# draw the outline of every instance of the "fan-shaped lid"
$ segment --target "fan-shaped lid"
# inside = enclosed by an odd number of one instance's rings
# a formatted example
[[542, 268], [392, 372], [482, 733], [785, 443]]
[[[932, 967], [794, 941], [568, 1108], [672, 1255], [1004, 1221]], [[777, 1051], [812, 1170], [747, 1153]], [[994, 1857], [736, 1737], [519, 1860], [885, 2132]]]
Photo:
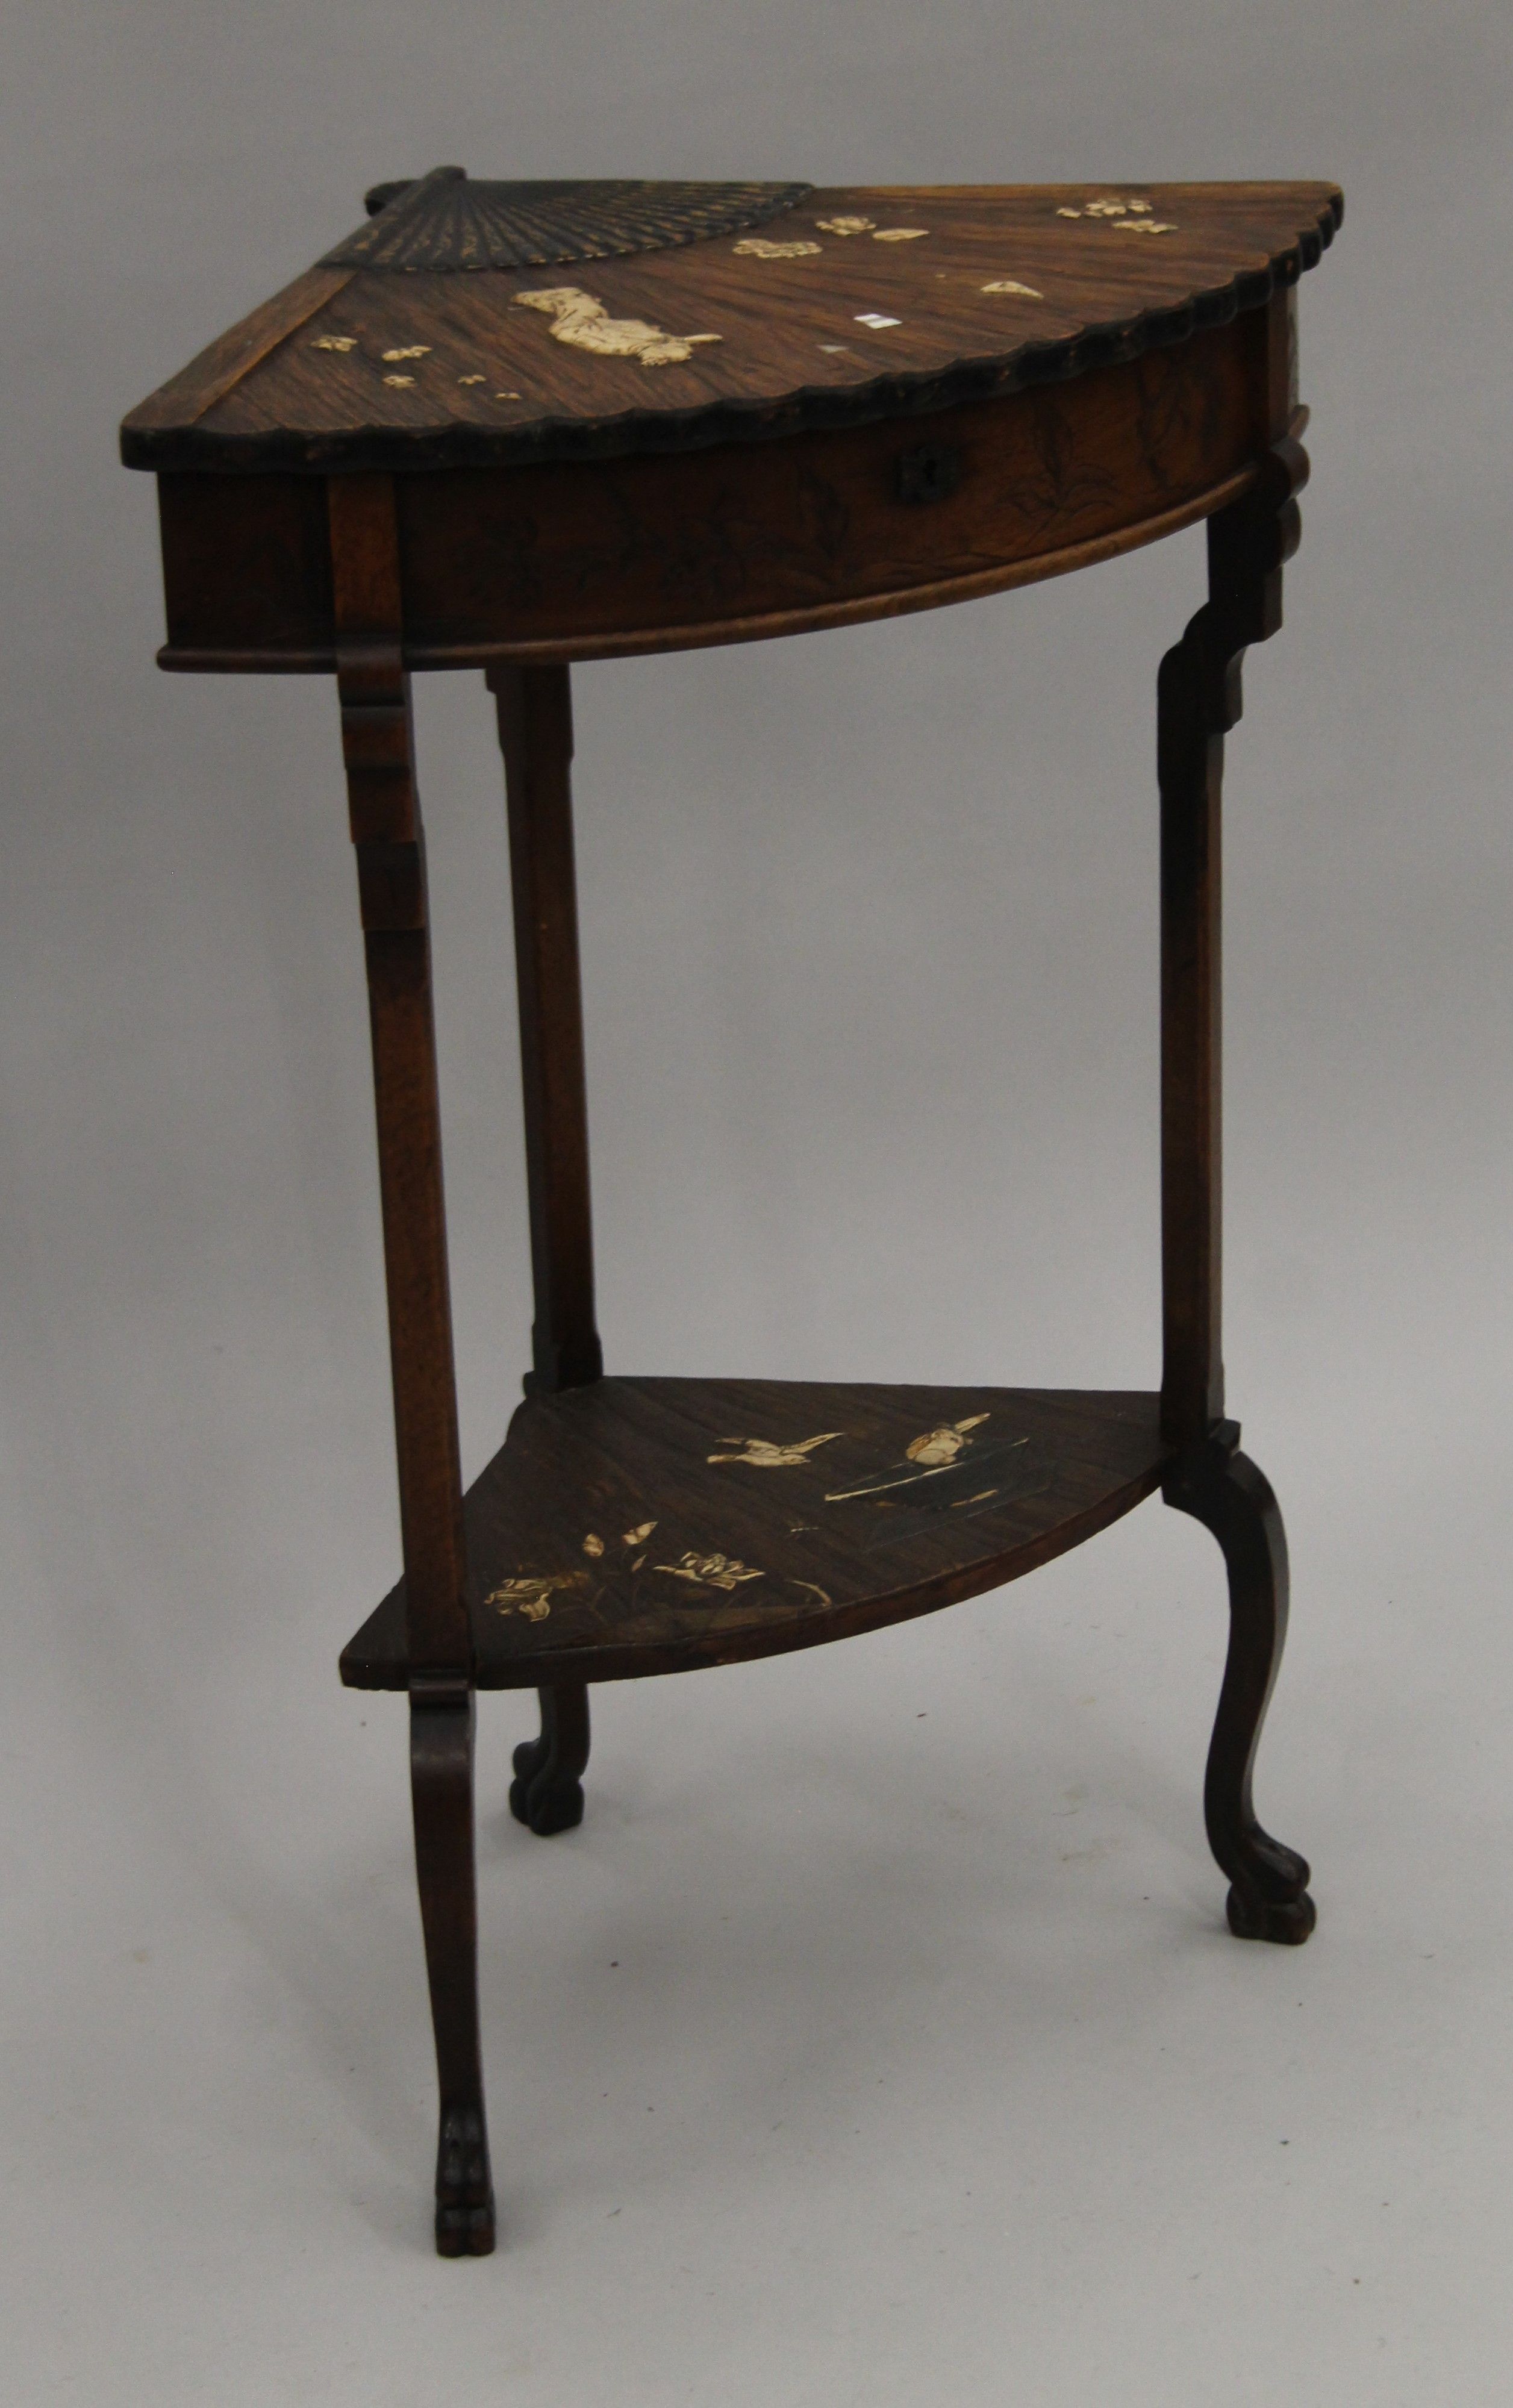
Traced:
[[293, 284], [232, 330], [125, 420], [121, 455], [148, 468], [404, 469], [701, 447], [929, 410], [1080, 373], [1256, 308], [1318, 260], [1343, 215], [1339, 190], [1324, 182], [815, 189], [801, 184], [476, 183], [450, 166], [373, 192], [378, 214]]

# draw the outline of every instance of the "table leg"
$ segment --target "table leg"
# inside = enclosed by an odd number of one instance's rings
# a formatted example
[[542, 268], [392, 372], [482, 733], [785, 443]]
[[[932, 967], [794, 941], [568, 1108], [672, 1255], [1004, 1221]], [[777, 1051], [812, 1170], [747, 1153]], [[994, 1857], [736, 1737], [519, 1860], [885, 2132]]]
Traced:
[[1165, 1502], [1197, 1518], [1214, 1533], [1224, 1554], [1230, 1592], [1231, 1638], [1205, 1779], [1205, 1817], [1211, 1850], [1232, 1883], [1226, 1904], [1230, 1928], [1239, 1937], [1301, 1944], [1315, 1927], [1315, 1908], [1306, 1887], [1310, 1870], [1304, 1857], [1269, 1837], [1257, 1819], [1251, 1799], [1252, 1768], [1285, 1638], [1290, 1596], [1285, 1532], [1273, 1493], [1262, 1471], [1238, 1450], [1239, 1426], [1223, 1421], [1204, 1443], [1180, 1458], [1163, 1484]]
[[474, 1849], [472, 1641], [467, 1593], [424, 868], [408, 687], [402, 662], [402, 604], [395, 503], [392, 480], [378, 476], [332, 478], [328, 487], [342, 736], [368, 975], [406, 1597], [412, 1793], [416, 1856], [440, 2087], [435, 2236], [441, 2255], [487, 2254], [494, 2240], [479, 2044]]
[[531, 1389], [554, 1392], [593, 1382], [602, 1375], [602, 1351], [595, 1318], [585, 1068], [570, 776], [573, 747], [569, 673], [565, 665], [502, 666], [489, 670], [506, 772], [535, 1307]]
[[591, 1751], [587, 1684], [578, 1683], [538, 1690], [542, 1729], [539, 1738], [516, 1747], [512, 1760], [515, 1776], [509, 1791], [509, 1807], [515, 1818], [542, 1837], [578, 1826], [584, 1815], [581, 1779]]
[[436, 2249], [443, 2256], [487, 2255], [494, 2249], [495, 2219], [486, 2128], [477, 1985], [477, 1916], [474, 1832], [474, 1693], [467, 1684], [412, 1680], [410, 1694], [411, 1781], [416, 1857], [440, 2091], [435, 2225]]
[[1281, 625], [1281, 566], [1295, 550], [1300, 527], [1295, 496], [1308, 472], [1302, 445], [1285, 437], [1266, 453], [1256, 487], [1208, 523], [1209, 598], [1161, 665], [1158, 752], [1162, 810], [1162, 1117], [1164, 1365], [1162, 1398], [1163, 1434], [1180, 1449], [1163, 1484], [1165, 1501], [1205, 1522], [1221, 1544], [1229, 1575], [1232, 1636], [1206, 1779], [1206, 1817], [1212, 1852], [1230, 1877], [1229, 1921], [1236, 1935], [1299, 1943], [1314, 1927], [1306, 1862], [1263, 1831], [1250, 1804], [1251, 1770], [1285, 1636], [1288, 1597], [1286, 1540], [1274, 1495], [1260, 1470], [1237, 1451], [1239, 1426], [1225, 1420], [1220, 1321], [1221, 1203], [1220, 816], [1223, 738], [1240, 718], [1242, 653]]
[[[535, 1308], [530, 1392], [555, 1392], [594, 1381], [602, 1375], [602, 1352], [595, 1318], [586, 1089], [571, 791], [573, 743], [569, 670], [565, 665], [501, 666], [486, 673], [495, 700], [507, 789]], [[542, 1836], [577, 1826], [584, 1813], [580, 1780], [589, 1754], [589, 1706], [585, 1684], [540, 1690], [541, 1736], [516, 1750], [509, 1806], [518, 1819]]]

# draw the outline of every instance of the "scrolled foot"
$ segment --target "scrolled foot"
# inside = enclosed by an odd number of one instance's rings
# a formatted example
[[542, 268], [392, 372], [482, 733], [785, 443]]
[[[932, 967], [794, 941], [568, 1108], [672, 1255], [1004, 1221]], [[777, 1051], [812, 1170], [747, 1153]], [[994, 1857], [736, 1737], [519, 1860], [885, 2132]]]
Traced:
[[539, 1691], [542, 1718], [541, 1736], [516, 1748], [512, 1759], [514, 1774], [508, 1799], [511, 1814], [538, 1836], [549, 1836], [577, 1827], [583, 1819], [584, 1799], [580, 1778], [589, 1756], [589, 1724], [586, 1685], [580, 1684]]
[[1229, 1928], [1236, 1938], [1265, 1941], [1286, 1945], [1302, 1945], [1313, 1932], [1317, 1919], [1315, 1904], [1306, 1888], [1292, 1901], [1266, 1900], [1235, 1885], [1229, 1889], [1226, 1904]]
[[[550, 1836], [581, 1824], [584, 1811], [584, 1794], [578, 1779], [551, 1769], [537, 1742], [517, 1750], [514, 1760], [518, 1771], [507, 1794], [512, 1816], [538, 1836]], [[536, 1759], [522, 1766], [522, 1756]]]
[[482, 2114], [462, 2110], [443, 2115], [438, 2149], [435, 2231], [437, 2254], [446, 2257], [491, 2255], [495, 2245], [495, 2214]]
[[1224, 1422], [1170, 1469], [1163, 1488], [1167, 1502], [1204, 1523], [1217, 1538], [1225, 1556], [1231, 1604], [1231, 1638], [1205, 1784], [1206, 1824], [1213, 1855], [1232, 1883], [1227, 1900], [1228, 1927], [1238, 1937], [1298, 1946], [1315, 1928], [1316, 1911], [1306, 1887], [1310, 1868], [1302, 1856], [1271, 1837], [1259, 1823], [1251, 1800], [1251, 1774], [1260, 1734], [1281, 1656], [1288, 1612], [1288, 1561], [1285, 1537], [1275, 1498], [1261, 1470], [1238, 1450], [1238, 1425]]

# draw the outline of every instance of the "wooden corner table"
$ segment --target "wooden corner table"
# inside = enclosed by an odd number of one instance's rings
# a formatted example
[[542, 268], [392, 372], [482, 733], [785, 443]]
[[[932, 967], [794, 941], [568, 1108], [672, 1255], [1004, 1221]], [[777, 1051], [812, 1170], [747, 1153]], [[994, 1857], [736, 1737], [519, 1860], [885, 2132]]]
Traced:
[[[473, 1779], [475, 1691], [535, 1687], [541, 1737], [516, 1752], [512, 1811], [543, 1835], [580, 1820], [590, 1684], [734, 1662], [853, 1635], [994, 1588], [1091, 1536], [1155, 1490], [1214, 1531], [1228, 1565], [1232, 1632], [1205, 1784], [1206, 1823], [1238, 1936], [1299, 1943], [1314, 1924], [1306, 1864], [1257, 1823], [1249, 1776], [1287, 1621], [1287, 1551], [1274, 1496], [1225, 1415], [1220, 1335], [1220, 845], [1222, 738], [1239, 716], [1242, 652], [1275, 632], [1306, 466], [1296, 391], [1295, 285], [1341, 222], [1341, 194], [1327, 183], [819, 190], [801, 184], [491, 183], [445, 167], [370, 193], [367, 222], [126, 418], [122, 458], [158, 475], [171, 669], [335, 672], [369, 983], [403, 1543], [403, 1576], [343, 1653], [344, 1682], [408, 1694], [416, 1855], [440, 2080], [436, 2247], [484, 2255], [495, 2239], [478, 2019]], [[996, 592], [1109, 558], [1205, 519], [1209, 595], [1159, 672], [1163, 1369], [1159, 1394], [605, 1377], [595, 1325], [571, 808], [569, 664], [853, 624]], [[464, 1495], [454, 1393], [424, 866], [407, 682], [413, 668], [483, 667], [495, 698], [507, 780], [535, 1314], [532, 1369], [502, 1449]]]

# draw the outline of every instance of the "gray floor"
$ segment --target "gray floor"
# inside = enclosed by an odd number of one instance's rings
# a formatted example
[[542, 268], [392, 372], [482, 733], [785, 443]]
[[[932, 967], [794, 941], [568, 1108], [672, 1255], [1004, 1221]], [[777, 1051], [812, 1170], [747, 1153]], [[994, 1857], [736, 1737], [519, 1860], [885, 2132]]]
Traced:
[[[1263, 2], [1239, 19], [1166, 0], [1117, 18], [872, 6], [493, 13], [442, 0], [421, 34], [397, 9], [35, 11], [11, 42], [7, 262], [4, 942], [0, 945], [5, 2397], [82, 2408], [406, 2408], [447, 2396], [557, 2408], [1482, 2408], [1506, 2398], [1510, 2099], [1506, 31], [1500, 13]], [[486, 1700], [481, 1721], [483, 1999], [504, 2246], [485, 2265], [429, 2253], [432, 2067], [407, 1815], [403, 1709], [339, 1691], [334, 1658], [397, 1565], [364, 1007], [332, 697], [320, 682], [156, 677], [157, 573], [150, 489], [112, 466], [121, 409], [353, 221], [363, 186], [438, 158], [482, 171], [887, 174], [902, 181], [1118, 173], [1338, 175], [1348, 222], [1302, 296], [1313, 484], [1285, 627], [1246, 667], [1247, 712], [1231, 754], [1228, 1325], [1232, 1406], [1288, 1517], [1294, 1636], [1266, 1737], [1262, 1812], [1315, 1866], [1320, 1928], [1301, 1952], [1231, 1941], [1198, 1814], [1225, 1616], [1211, 1541], [1153, 1502], [1072, 1558], [943, 1617], [771, 1665], [600, 1693], [587, 1822], [535, 1842], [503, 1810], [526, 1708]], [[1126, 1385], [1156, 1361], [1153, 673], [1201, 594], [1195, 537], [1052, 587], [899, 624], [578, 679], [582, 909], [606, 1348], [624, 1369]], [[498, 774], [481, 681], [437, 680], [421, 695], [464, 1421], [470, 1472], [497, 1443], [529, 1317]]]

